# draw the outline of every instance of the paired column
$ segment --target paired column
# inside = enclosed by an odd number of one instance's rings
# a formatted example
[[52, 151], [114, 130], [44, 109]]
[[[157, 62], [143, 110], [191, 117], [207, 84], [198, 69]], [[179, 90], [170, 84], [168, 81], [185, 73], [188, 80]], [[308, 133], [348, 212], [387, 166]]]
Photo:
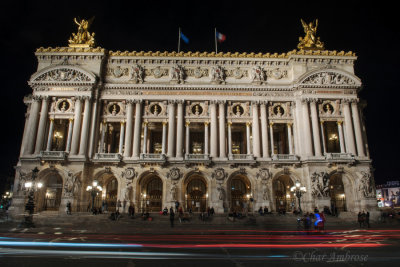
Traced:
[[[92, 115], [89, 139], [89, 146], [88, 157], [92, 159], [95, 145], [98, 139], [98, 131], [97, 126], [99, 114], [98, 104], [98, 100], [96, 96], [93, 100], [92, 107]], [[65, 151], [69, 151], [70, 147], [68, 150]], [[72, 134], [72, 130], [71, 128], [71, 132]]]
[[321, 121], [320, 124], [321, 133], [322, 137], [323, 151], [324, 154], [327, 153], [326, 146], [325, 136], [324, 129], [324, 121]]
[[232, 122], [228, 121], [227, 125], [228, 127], [228, 157], [231, 157], [232, 155], [232, 134], [231, 130]]
[[80, 143], [79, 155], [84, 156], [85, 156], [87, 152], [88, 142], [89, 127], [90, 117], [90, 97], [86, 97], [85, 100], [84, 114], [83, 121], [83, 125], [81, 134]]
[[[119, 154], [123, 154], [124, 143], [125, 127], [125, 122], [123, 121], [121, 121], [120, 129], [120, 133], [119, 148]], [[126, 150], [126, 147], [125, 148]]]
[[246, 150], [247, 154], [247, 155], [251, 155], [251, 146], [250, 142], [251, 144], [250, 133], [250, 127], [251, 123], [250, 122], [246, 122], [246, 135], [247, 151]]
[[337, 123], [338, 127], [339, 137], [340, 147], [341, 153], [345, 153], [346, 151], [345, 152], [344, 140], [342, 126], [342, 121], [338, 121]]
[[312, 100], [310, 103], [311, 111], [312, 125], [314, 146], [315, 152], [315, 156], [319, 157], [322, 156], [321, 151], [320, 138], [319, 131], [319, 127], [317, 111], [316, 104], [316, 100]]
[[168, 133], [168, 152], [167, 156], [170, 157], [174, 157], [175, 155], [174, 151], [175, 149], [175, 101], [171, 101], [171, 99], [168, 104], [168, 118], [169, 122]]
[[204, 122], [204, 140], [205, 138], [204, 143], [204, 154], [207, 155], [209, 154], [209, 132], [208, 128], [209, 122]]
[[270, 121], [269, 127], [270, 125], [269, 130], [270, 128], [270, 134], [271, 150], [271, 156], [275, 154], [274, 147], [273, 131], [273, 124], [275, 123], [271, 122]]
[[[128, 100], [127, 102], [126, 113], [127, 116], [126, 127], [125, 144], [124, 157], [128, 158], [131, 157], [132, 153], [132, 144], [133, 124], [133, 102], [132, 100]], [[121, 150], [120, 154], [122, 152]]]
[[81, 98], [76, 98], [75, 103], [75, 109], [74, 124], [72, 140], [71, 153], [69, 154], [74, 155], [76, 155], [78, 152], [78, 147], [80, 135], [81, 121], [82, 113], [82, 107]]
[[40, 98], [36, 96], [34, 96], [32, 100], [31, 108], [29, 114], [28, 129], [29, 133], [28, 133], [24, 147], [25, 147], [24, 152], [24, 154], [29, 155], [33, 153], [34, 152], [35, 140], [38, 123], [38, 119], [40, 107]]
[[46, 151], [50, 151], [51, 150], [52, 140], [54, 129], [54, 119], [52, 118], [51, 117], [50, 121], [48, 137], [47, 142]]
[[219, 105], [219, 132], [220, 136], [219, 140], [220, 144], [219, 143], [220, 153], [220, 158], [226, 158], [226, 146], [225, 127], [225, 104], [224, 102], [220, 102]]
[[269, 150], [268, 137], [267, 120], [266, 103], [261, 103], [260, 107], [261, 117], [261, 125], [262, 141], [263, 158], [268, 158], [269, 156]]
[[43, 97], [42, 99], [42, 103], [41, 107], [39, 123], [38, 132], [36, 140], [35, 152], [33, 153], [37, 154], [40, 153], [40, 152], [43, 148], [44, 134], [45, 136], [46, 127], [48, 112], [48, 106], [49, 100], [48, 102], [48, 97]]
[[183, 116], [184, 118], [183, 111], [183, 101], [178, 101], [177, 106], [177, 134], [176, 153], [176, 157], [178, 158], [182, 158], [183, 156]]
[[361, 124], [359, 116], [358, 106], [357, 105], [357, 101], [353, 101], [351, 104], [353, 119], [355, 133], [358, 156], [362, 157], [366, 156], [365, 155], [363, 140], [362, 135]]
[[345, 132], [346, 130], [345, 138], [347, 150], [347, 152], [352, 154], [355, 155], [356, 155], [356, 150], [354, 140], [353, 129], [351, 116], [350, 112], [349, 101], [345, 100], [344, 101], [343, 106], [345, 125]]
[[167, 130], [167, 123], [168, 122], [164, 121], [162, 123], [162, 151], [161, 153], [165, 155], [166, 153], [166, 146]]
[[287, 123], [288, 139], [289, 150], [289, 154], [292, 155], [294, 154], [293, 151], [292, 133], [292, 123]]
[[69, 119], [68, 134], [67, 139], [66, 152], [70, 152], [71, 147], [71, 143], [73, 127], [73, 118], [71, 118]]
[[211, 127], [211, 157], [216, 158], [214, 157], [218, 157], [218, 148], [217, 143], [218, 145], [217, 126], [217, 121], [216, 102], [214, 101], [212, 101], [210, 107]]
[[148, 122], [144, 122], [143, 125], [144, 128], [143, 133], [143, 151], [142, 149], [143, 154], [147, 154], [147, 138], [148, 126]]
[[106, 121], [103, 121], [102, 124], [101, 133], [101, 137], [99, 153], [104, 153], [105, 151], [105, 137], [106, 133], [107, 125]]
[[310, 120], [308, 104], [308, 100], [304, 99], [302, 101], [303, 121], [303, 131], [304, 135], [305, 151], [305, 155], [307, 156], [311, 156], [313, 155], [312, 148], [311, 131], [310, 126]]
[[140, 153], [140, 149], [141, 133], [141, 101], [137, 101], [136, 104], [135, 115], [134, 134], [133, 153], [133, 158], [138, 158]]
[[190, 122], [188, 121], [186, 121], [185, 125], [186, 129], [185, 148], [185, 154], [190, 154]]
[[253, 147], [253, 151], [254, 157], [259, 158], [261, 157], [260, 146], [260, 137], [259, 120], [258, 105], [257, 103], [253, 103], [252, 108], [253, 115], [252, 126]]

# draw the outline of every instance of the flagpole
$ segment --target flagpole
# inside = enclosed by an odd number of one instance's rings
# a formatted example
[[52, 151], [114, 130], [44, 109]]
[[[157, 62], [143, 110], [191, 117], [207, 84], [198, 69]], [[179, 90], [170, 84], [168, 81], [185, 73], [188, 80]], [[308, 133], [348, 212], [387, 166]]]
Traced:
[[214, 33], [215, 39], [215, 47], [216, 55], [218, 53], [217, 50], [217, 38], [216, 34], [217, 32], [215, 27], [215, 35]]
[[181, 33], [181, 29], [179, 26], [179, 30], [178, 45], [178, 54], [180, 51], [180, 45]]

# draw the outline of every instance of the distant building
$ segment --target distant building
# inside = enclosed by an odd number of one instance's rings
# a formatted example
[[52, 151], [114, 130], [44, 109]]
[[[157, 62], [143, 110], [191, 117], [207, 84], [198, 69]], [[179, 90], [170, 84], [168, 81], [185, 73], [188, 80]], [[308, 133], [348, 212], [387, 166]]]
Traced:
[[376, 186], [376, 194], [378, 202], [378, 206], [381, 207], [400, 207], [400, 181], [389, 181], [384, 184]]

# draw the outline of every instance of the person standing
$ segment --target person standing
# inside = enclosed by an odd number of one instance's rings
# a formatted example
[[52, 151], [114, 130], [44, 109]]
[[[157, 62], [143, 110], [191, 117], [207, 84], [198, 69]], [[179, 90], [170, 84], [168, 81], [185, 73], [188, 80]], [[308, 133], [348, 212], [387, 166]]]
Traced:
[[370, 219], [370, 214], [367, 210], [366, 217], [364, 218], [366, 218], [365, 222], [366, 222], [367, 227], [370, 228], [369, 217]]
[[171, 227], [174, 227], [174, 218], [175, 214], [173, 209], [171, 206], [170, 211], [170, 219]]

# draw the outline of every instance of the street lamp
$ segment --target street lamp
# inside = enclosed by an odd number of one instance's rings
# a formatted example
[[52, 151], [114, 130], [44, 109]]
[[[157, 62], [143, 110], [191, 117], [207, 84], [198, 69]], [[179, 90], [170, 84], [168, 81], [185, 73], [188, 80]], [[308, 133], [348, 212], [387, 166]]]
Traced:
[[299, 181], [296, 181], [295, 184], [295, 186], [292, 186], [290, 189], [291, 192], [295, 193], [295, 194], [298, 199], [299, 205], [299, 209], [300, 213], [302, 213], [301, 206], [301, 202], [300, 204], [301, 198], [301, 197], [306, 191], [306, 187], [302, 186], [301, 185]]
[[93, 180], [92, 185], [88, 185], [86, 189], [86, 191], [90, 193], [92, 197], [92, 212], [94, 212], [94, 202], [95, 198], [98, 194], [98, 193], [102, 191], [102, 187], [98, 185], [98, 181], [97, 180]]
[[42, 188], [43, 184], [40, 182], [36, 182], [37, 175], [39, 171], [37, 167], [36, 167], [32, 170], [32, 174], [31, 179], [26, 181], [24, 185], [25, 189], [28, 193], [28, 200], [25, 206], [25, 211], [28, 211], [28, 216], [25, 216], [23, 221], [22, 224], [24, 227], [35, 227], [33, 221], [33, 214], [35, 205], [34, 202], [34, 192]]

